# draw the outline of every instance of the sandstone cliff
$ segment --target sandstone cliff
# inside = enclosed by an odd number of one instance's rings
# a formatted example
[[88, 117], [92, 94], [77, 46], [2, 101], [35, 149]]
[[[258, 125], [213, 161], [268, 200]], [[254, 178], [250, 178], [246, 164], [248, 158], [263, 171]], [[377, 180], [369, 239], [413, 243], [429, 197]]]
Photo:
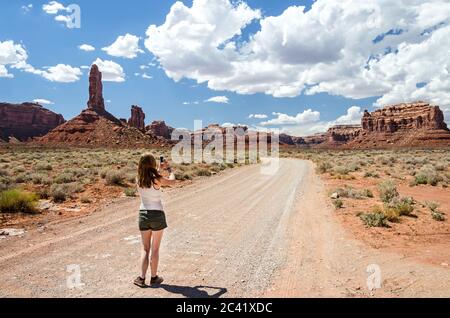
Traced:
[[60, 125], [65, 121], [62, 115], [54, 113], [38, 104], [32, 103], [14, 104], [4, 103], [0, 103], [0, 139], [7, 141], [12, 137], [20, 141], [26, 141], [31, 138], [36, 137], [43, 136], [51, 130]]
[[128, 121], [128, 125], [144, 132], [145, 130], [145, 114], [142, 109], [141, 107], [134, 105], [131, 108], [131, 116]]
[[174, 129], [175, 128], [166, 125], [165, 121], [153, 121], [152, 123], [145, 128], [147, 132], [149, 132], [156, 136], [169, 140], [171, 139], [171, 135]]

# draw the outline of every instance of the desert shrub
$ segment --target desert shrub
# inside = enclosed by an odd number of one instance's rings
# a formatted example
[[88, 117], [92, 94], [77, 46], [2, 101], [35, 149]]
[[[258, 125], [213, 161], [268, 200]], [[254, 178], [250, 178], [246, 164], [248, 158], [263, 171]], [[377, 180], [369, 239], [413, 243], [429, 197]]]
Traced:
[[350, 173], [348, 172], [352, 172], [351, 171], [348, 167], [342, 166], [336, 166], [331, 170], [335, 173], [341, 175], [346, 175]]
[[35, 166], [35, 170], [38, 171], [51, 171], [53, 169], [52, 165], [51, 165], [47, 163], [39, 163]]
[[30, 176], [31, 178], [32, 183], [35, 184], [43, 184], [44, 182], [45, 176], [41, 174], [37, 173], [35, 173]]
[[427, 206], [431, 213], [432, 218], [437, 221], [445, 221], [445, 217], [444, 213], [440, 212], [438, 209], [440, 205], [439, 204], [439, 203], [432, 201], [429, 201], [425, 202], [426, 207]]
[[35, 213], [36, 211], [36, 203], [39, 197], [34, 193], [25, 191], [18, 189], [11, 189], [0, 192], [0, 212], [7, 212], [14, 213], [12, 212]]
[[371, 177], [374, 178], [379, 178], [379, 174], [375, 172], [369, 171], [367, 172], [365, 172], [364, 177], [367, 178]]
[[432, 218], [437, 221], [445, 221], [445, 216], [442, 212], [436, 211], [431, 211]]
[[408, 197], [404, 197], [400, 199], [396, 197], [392, 201], [387, 204], [387, 209], [391, 209], [396, 214], [400, 217], [401, 216], [411, 216], [411, 215], [414, 210], [414, 201], [412, 198]]
[[88, 170], [83, 169], [79, 168], [72, 168], [68, 169], [64, 169], [63, 173], [68, 174], [70, 174], [75, 177], [78, 178], [82, 177], [86, 175]]
[[426, 208], [427, 206], [430, 210], [431, 211], [437, 211], [438, 207], [439, 209], [440, 204], [434, 201], [427, 201], [425, 202]]
[[58, 175], [54, 178], [54, 182], [58, 184], [65, 184], [70, 183], [75, 181], [74, 175], [70, 173], [64, 172]]
[[431, 165], [425, 165], [415, 174], [415, 178], [412, 184], [412, 185], [427, 184], [434, 186], [436, 186], [440, 180], [441, 181], [443, 180], [442, 179], [437, 172], [435, 168]]
[[18, 174], [15, 178], [15, 183], [25, 183], [31, 180], [31, 178], [29, 174], [21, 173], [22, 174]]
[[399, 196], [395, 183], [391, 180], [386, 180], [378, 185], [378, 189], [380, 193], [380, 198], [384, 203], [388, 203], [394, 199], [395, 198]]
[[330, 171], [333, 167], [329, 162], [323, 161], [318, 164], [316, 169], [318, 173], [322, 174]]
[[343, 201], [339, 199], [335, 199], [337, 200], [333, 200], [333, 203], [336, 209], [339, 209], [343, 207]]
[[136, 182], [136, 173], [127, 173], [125, 177], [126, 181], [133, 184]]
[[12, 183], [11, 179], [7, 177], [0, 177], [0, 191], [1, 191], [9, 189]]
[[50, 198], [50, 191], [49, 187], [41, 187], [41, 188], [37, 190], [37, 195], [38, 195], [40, 199], [46, 199]]
[[21, 167], [17, 167], [14, 171], [15, 174], [22, 173], [26, 171], [25, 168]]
[[191, 173], [187, 172], [176, 172], [175, 175], [176, 180], [192, 180], [192, 178], [193, 178]]
[[211, 176], [211, 172], [207, 169], [205, 168], [201, 168], [199, 169], [194, 173], [198, 176]]
[[371, 212], [369, 213], [363, 213], [359, 214], [360, 218], [367, 227], [389, 227], [386, 216], [382, 213], [378, 212]]
[[106, 168], [102, 169], [99, 173], [99, 174], [102, 179], [105, 179], [107, 174], [110, 170], [111, 169]]
[[55, 184], [51, 186], [49, 194], [52, 199], [55, 203], [59, 203], [63, 202], [67, 200], [67, 198], [71, 197], [74, 192], [74, 187], [68, 184]]
[[338, 188], [333, 191], [333, 192], [337, 193], [339, 197], [349, 198], [356, 199], [361, 199], [369, 197], [373, 197], [373, 195], [371, 191], [367, 189], [360, 191], [348, 186], [343, 187], [345, 188]]
[[124, 182], [124, 174], [119, 170], [113, 170], [111, 169], [107, 171], [105, 176], [106, 184], [109, 185], [122, 185]]
[[92, 202], [92, 200], [87, 196], [83, 196], [80, 198], [80, 202], [84, 204], [88, 204]]
[[136, 196], [136, 192], [137, 192], [136, 188], [132, 187], [134, 188], [125, 188], [124, 190], [124, 194], [128, 197], [134, 197]]
[[371, 190], [369, 189], [364, 189], [360, 192], [363, 197], [371, 198], [375, 197], [374, 196]]

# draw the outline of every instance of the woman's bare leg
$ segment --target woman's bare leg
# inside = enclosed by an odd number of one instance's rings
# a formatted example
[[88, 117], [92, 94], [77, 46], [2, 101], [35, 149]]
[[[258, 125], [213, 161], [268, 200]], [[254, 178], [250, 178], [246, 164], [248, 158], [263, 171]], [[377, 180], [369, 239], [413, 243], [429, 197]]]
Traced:
[[156, 278], [157, 274], [159, 258], [159, 250], [164, 230], [160, 230], [162, 231], [154, 231], [153, 233], [153, 237], [151, 247], [151, 276]]
[[149, 265], [149, 260], [151, 244], [152, 232], [151, 230], [147, 231], [141, 231], [142, 244], [141, 261], [141, 275], [140, 277], [145, 279], [146, 275]]

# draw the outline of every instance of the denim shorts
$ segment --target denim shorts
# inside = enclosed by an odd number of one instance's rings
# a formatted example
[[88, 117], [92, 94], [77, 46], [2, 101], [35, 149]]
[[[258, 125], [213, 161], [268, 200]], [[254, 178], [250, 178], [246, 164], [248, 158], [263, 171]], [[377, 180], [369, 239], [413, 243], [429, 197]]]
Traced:
[[156, 210], [140, 210], [139, 213], [139, 230], [142, 231], [146, 231], [150, 230], [155, 231], [159, 231], [164, 229], [167, 228], [167, 224], [165, 215], [164, 211]]

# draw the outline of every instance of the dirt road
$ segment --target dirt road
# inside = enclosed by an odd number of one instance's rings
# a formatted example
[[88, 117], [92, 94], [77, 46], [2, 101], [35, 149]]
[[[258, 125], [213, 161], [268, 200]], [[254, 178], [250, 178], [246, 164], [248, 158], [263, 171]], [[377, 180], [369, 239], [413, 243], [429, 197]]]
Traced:
[[[230, 170], [220, 175], [205, 179], [183, 188], [165, 192], [164, 198], [169, 226], [163, 240], [160, 270], [166, 282], [159, 288], [139, 289], [130, 283], [137, 276], [140, 250], [140, 239], [137, 227], [138, 199], [122, 199], [89, 216], [48, 225], [44, 229], [29, 231], [21, 238], [0, 239], [0, 296], [67, 297], [234, 297], [249, 296], [266, 297], [271, 296], [292, 297], [329, 296], [334, 297], [377, 296], [450, 296], [450, 270], [420, 263], [402, 256], [371, 249], [349, 236], [333, 216], [334, 210], [330, 207], [320, 180], [315, 176], [312, 164], [306, 161], [283, 159], [277, 175], [263, 176], [258, 165]], [[382, 287], [369, 291], [367, 281], [377, 287], [377, 277]], [[367, 273], [368, 266], [374, 273]]]

